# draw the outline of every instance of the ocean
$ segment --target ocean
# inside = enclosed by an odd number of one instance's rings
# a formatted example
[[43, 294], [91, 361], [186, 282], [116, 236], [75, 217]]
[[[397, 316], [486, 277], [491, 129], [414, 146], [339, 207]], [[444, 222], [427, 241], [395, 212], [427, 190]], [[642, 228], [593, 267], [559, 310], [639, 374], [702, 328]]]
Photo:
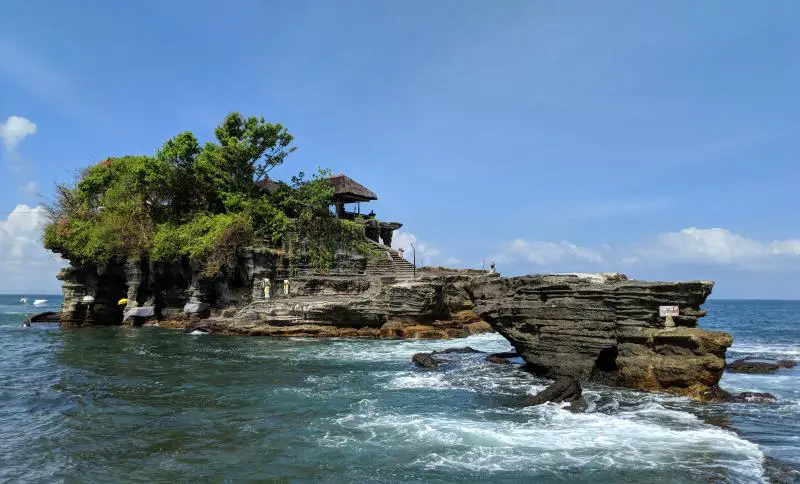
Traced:
[[[764, 455], [800, 466], [800, 367], [770, 375], [725, 374], [721, 385], [730, 391], [766, 391], [778, 396], [778, 404], [697, 404], [686, 399], [584, 384], [589, 409], [575, 414], [555, 403], [521, 409], [520, 400], [544, 388], [549, 382], [524, 373], [515, 366], [486, 363], [484, 355], [467, 355], [440, 371], [421, 371], [410, 363], [412, 353], [465, 345], [491, 352], [510, 350], [510, 345], [496, 333], [449, 341], [327, 340], [196, 335], [160, 328], [100, 328], [62, 330], [52, 323], [20, 328], [24, 314], [59, 308], [60, 296], [28, 295], [0, 296], [0, 482], [465, 482], [764, 482]], [[705, 306], [709, 313], [700, 326], [730, 332], [736, 337], [728, 359], [750, 356], [800, 359], [800, 301], [723, 301], [711, 300]], [[36, 299], [48, 300], [37, 308], [30, 305]]]

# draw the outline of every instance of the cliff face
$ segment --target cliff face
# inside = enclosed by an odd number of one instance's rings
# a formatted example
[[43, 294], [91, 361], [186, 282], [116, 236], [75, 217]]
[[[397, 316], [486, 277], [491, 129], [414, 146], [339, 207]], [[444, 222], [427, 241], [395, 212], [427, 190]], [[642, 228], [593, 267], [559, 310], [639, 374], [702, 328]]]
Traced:
[[[699, 308], [711, 292], [714, 283], [702, 281], [672, 283], [633, 281], [620, 274], [584, 274], [580, 275], [539, 275], [481, 281], [471, 287], [477, 313], [510, 341], [527, 362], [527, 367], [534, 373], [553, 378], [564, 376], [645, 390], [663, 391], [705, 399], [712, 399], [725, 365], [724, 352], [733, 342], [727, 333], [705, 331], [696, 327], [698, 319], [706, 313]], [[659, 306], [680, 306], [680, 315], [674, 318], [675, 328], [667, 328], [665, 318], [659, 317]]]
[[[126, 313], [135, 308], [152, 307], [155, 316], [146, 323], [172, 327], [196, 327], [223, 333], [261, 335], [398, 337], [444, 338], [466, 336], [473, 333], [491, 331], [491, 327], [474, 314], [467, 287], [478, 279], [499, 277], [479, 271], [427, 271], [412, 279], [413, 267], [387, 246], [376, 246], [376, 256], [371, 258], [351, 253], [338, 253], [332, 269], [324, 273], [304, 267], [289, 269], [288, 262], [273, 250], [250, 249], [242, 253], [235, 272], [227, 277], [209, 280], [185, 263], [152, 265], [144, 261], [132, 261], [100, 267], [92, 266], [73, 267], [60, 273], [65, 299], [61, 316], [61, 325], [123, 324], [123, 307], [116, 303], [122, 298], [127, 298]], [[130, 324], [142, 324], [144, 320], [133, 318]]]

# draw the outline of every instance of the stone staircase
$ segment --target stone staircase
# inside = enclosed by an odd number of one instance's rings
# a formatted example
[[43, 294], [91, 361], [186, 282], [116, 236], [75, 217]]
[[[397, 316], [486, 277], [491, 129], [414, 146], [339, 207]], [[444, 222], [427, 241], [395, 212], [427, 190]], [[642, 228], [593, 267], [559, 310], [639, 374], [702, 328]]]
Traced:
[[415, 272], [413, 264], [412, 264], [405, 259], [396, 251], [389, 249], [389, 254], [392, 259], [392, 263], [395, 275], [399, 280], [411, 280], [413, 277]]
[[396, 251], [387, 246], [376, 243], [372, 243], [371, 248], [382, 255], [369, 259], [365, 272], [368, 275], [381, 276], [390, 276], [400, 280], [412, 280], [414, 273], [414, 268], [412, 264], [407, 261]]

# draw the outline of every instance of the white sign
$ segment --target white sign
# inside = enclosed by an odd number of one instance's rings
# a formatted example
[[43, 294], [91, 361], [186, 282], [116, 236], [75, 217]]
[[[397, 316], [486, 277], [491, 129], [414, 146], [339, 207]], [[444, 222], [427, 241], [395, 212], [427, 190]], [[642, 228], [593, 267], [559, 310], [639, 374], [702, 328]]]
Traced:
[[679, 316], [679, 306], [659, 306], [659, 317], [675, 317]]

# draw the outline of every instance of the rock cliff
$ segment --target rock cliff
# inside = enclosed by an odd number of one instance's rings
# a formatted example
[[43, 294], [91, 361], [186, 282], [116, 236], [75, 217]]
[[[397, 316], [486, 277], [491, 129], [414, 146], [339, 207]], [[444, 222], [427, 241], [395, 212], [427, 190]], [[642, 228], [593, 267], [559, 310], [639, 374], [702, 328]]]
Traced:
[[[413, 267], [390, 248], [376, 244], [376, 256], [369, 259], [354, 253], [338, 253], [333, 269], [323, 272], [302, 268], [289, 272], [285, 259], [274, 251], [252, 248], [242, 253], [236, 271], [225, 278], [206, 279], [186, 261], [169, 264], [151, 264], [144, 261], [131, 261], [103, 266], [86, 265], [68, 268], [59, 274], [65, 298], [61, 315], [61, 325], [72, 326], [123, 323], [123, 308], [130, 313], [133, 308], [152, 307], [154, 316], [146, 323], [177, 328], [194, 328], [229, 334], [268, 335], [382, 337], [397, 338], [435, 338], [458, 337], [493, 330], [474, 313], [467, 287], [479, 280], [496, 279], [497, 275], [482, 271], [432, 270], [421, 271], [412, 279]], [[123, 297], [129, 301], [125, 307], [117, 303]]]
[[[662, 391], [708, 400], [715, 398], [718, 383], [725, 366], [725, 351], [733, 342], [727, 333], [705, 331], [696, 327], [698, 319], [706, 313], [699, 308], [711, 292], [714, 283], [703, 281], [681, 282], [649, 282], [629, 280], [623, 274], [565, 274], [561, 275], [539, 275], [478, 281], [470, 288], [477, 313], [510, 341], [526, 362], [529, 370], [538, 375], [554, 378], [567, 377], [645, 390]], [[659, 316], [659, 306], [679, 306], [681, 312], [674, 319], [675, 327], [667, 327], [666, 320]]]

